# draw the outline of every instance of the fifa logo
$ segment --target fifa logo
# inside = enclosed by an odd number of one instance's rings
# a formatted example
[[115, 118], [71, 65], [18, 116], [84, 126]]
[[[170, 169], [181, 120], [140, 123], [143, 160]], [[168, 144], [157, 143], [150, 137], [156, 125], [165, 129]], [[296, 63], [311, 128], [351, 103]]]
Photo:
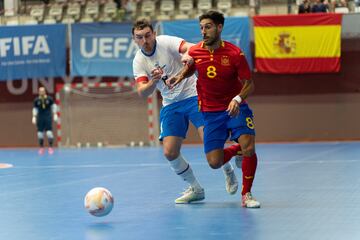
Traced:
[[0, 38], [0, 57], [4, 58], [8, 56], [8, 55], [17, 56], [39, 55], [40, 54], [50, 54], [50, 50], [46, 37], [48, 36], [40, 35], [38, 36], [28, 36], [8, 38]]

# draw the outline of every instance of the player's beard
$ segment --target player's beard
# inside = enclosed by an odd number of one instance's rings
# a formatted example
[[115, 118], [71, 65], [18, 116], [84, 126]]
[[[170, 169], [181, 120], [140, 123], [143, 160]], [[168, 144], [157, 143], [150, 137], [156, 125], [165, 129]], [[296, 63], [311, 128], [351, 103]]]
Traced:
[[206, 35], [204, 36], [203, 37], [204, 44], [207, 46], [214, 46], [219, 40], [220, 42], [220, 38], [218, 34], [216, 33], [217, 34], [213, 37], [207, 37]]

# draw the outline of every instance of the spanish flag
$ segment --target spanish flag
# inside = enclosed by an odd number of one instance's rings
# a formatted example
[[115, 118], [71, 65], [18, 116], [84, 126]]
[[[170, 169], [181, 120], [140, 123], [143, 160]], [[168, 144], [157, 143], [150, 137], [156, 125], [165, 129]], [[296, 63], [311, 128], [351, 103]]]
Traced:
[[340, 68], [341, 38], [341, 28], [342, 14], [317, 14], [288, 15], [272, 16], [254, 16], [254, 23], [255, 53], [255, 62], [256, 68], [259, 72], [274, 73], [288, 73], [292, 74], [303, 73], [314, 73], [339, 72]]

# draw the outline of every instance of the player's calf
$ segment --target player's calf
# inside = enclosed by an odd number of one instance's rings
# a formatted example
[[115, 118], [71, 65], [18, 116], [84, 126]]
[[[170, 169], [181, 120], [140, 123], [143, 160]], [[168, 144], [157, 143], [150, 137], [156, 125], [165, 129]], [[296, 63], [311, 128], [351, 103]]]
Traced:
[[226, 183], [226, 191], [230, 194], [232, 195], [236, 193], [238, 189], [238, 181], [233, 168], [230, 164], [231, 168], [229, 170], [225, 169], [224, 170], [225, 177]]

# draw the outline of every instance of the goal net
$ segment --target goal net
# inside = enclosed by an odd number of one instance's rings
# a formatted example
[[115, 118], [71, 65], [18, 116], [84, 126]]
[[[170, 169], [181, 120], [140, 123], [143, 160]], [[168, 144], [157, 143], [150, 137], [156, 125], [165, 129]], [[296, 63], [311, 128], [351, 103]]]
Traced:
[[56, 89], [56, 102], [58, 106], [58, 110], [59, 120], [57, 126], [57, 142], [60, 147], [87, 146], [114, 146], [129, 145], [133, 146], [137, 144], [141, 145], [158, 145], [157, 137], [159, 129], [157, 107], [157, 98], [155, 94], [147, 99], [140, 98], [136, 92], [133, 82], [127, 81], [119, 81], [108, 83], [92, 83], [86, 84], [82, 83], [62, 84], [58, 85]]

